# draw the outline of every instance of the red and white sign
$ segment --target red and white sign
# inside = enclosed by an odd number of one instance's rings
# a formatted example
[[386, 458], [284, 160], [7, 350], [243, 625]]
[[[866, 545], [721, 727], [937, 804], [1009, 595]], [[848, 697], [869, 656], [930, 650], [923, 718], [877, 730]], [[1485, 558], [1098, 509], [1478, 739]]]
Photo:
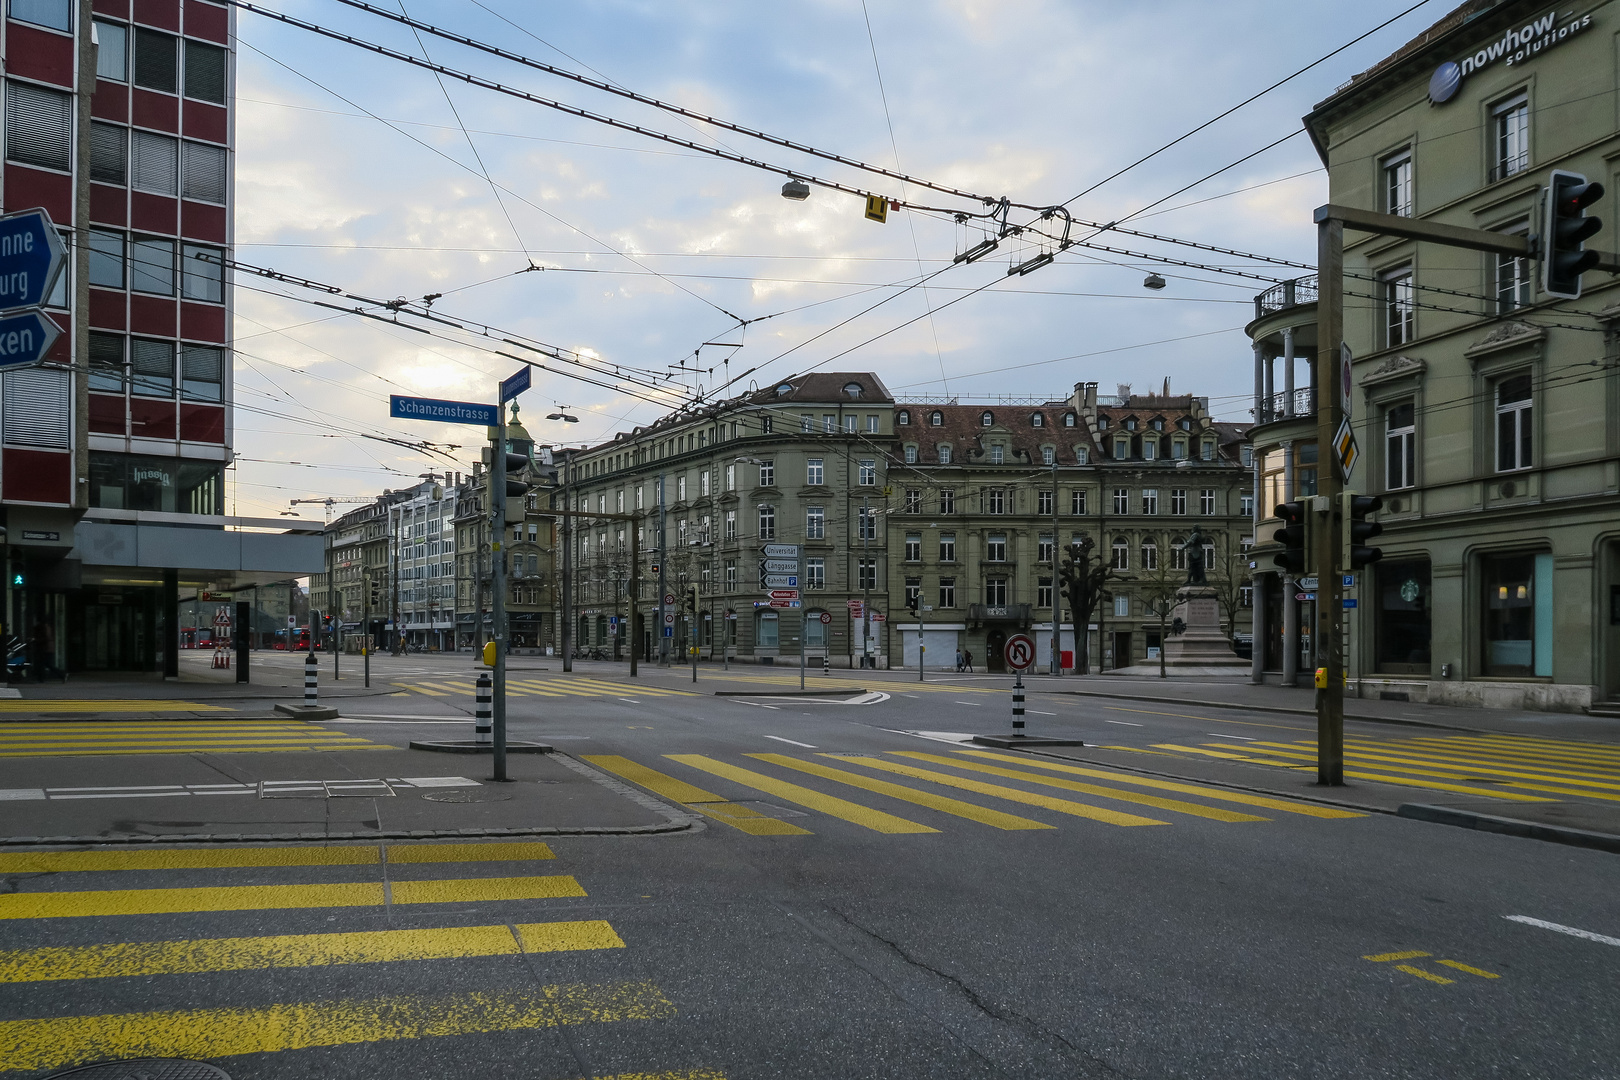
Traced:
[[871, 622], [880, 623], [885, 621], [885, 616], [883, 612], [873, 611], [870, 615]]
[[860, 600], [847, 600], [847, 605], [850, 610], [855, 613], [858, 614], [864, 606], [864, 601]]
[[1014, 669], [1026, 669], [1034, 663], [1036, 650], [1035, 643], [1028, 635], [1018, 634], [1007, 639], [1004, 651], [1007, 667]]
[[796, 599], [774, 599], [768, 602], [770, 607], [780, 609], [798, 608], [802, 602]]
[[671, 593], [665, 593], [663, 600], [665, 606], [673, 606], [676, 602], [676, 597]]
[[830, 612], [823, 611], [819, 615], [819, 621], [823, 624], [829, 624], [832, 620], [832, 616]]
[[801, 598], [798, 590], [794, 589], [778, 589], [776, 590], [770, 590], [768, 594], [770, 599], [775, 600], [792, 600]]

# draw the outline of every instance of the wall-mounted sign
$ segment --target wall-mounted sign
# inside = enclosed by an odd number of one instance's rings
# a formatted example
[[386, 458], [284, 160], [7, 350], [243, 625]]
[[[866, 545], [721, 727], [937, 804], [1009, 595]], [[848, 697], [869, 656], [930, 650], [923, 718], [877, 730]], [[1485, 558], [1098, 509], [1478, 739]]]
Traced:
[[1552, 10], [1519, 28], [1508, 30], [1500, 40], [1459, 61], [1448, 61], [1440, 65], [1432, 75], [1429, 86], [1429, 98], [1433, 104], [1442, 104], [1455, 97], [1466, 77], [1499, 61], [1508, 66], [1524, 61], [1562, 42], [1591, 25], [1592, 14], [1572, 18], [1564, 26], [1557, 26], [1557, 12]]

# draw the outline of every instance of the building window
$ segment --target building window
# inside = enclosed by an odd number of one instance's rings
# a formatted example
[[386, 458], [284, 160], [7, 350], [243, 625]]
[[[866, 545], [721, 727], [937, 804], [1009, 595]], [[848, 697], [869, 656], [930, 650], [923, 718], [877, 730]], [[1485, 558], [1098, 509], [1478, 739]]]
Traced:
[[922, 509], [922, 502], [923, 494], [921, 489], [910, 488], [905, 490], [903, 508], [905, 513], [920, 513]]
[[63, 171], [70, 171], [72, 152], [72, 98], [68, 94], [16, 82], [7, 82], [6, 156], [9, 161]]
[[985, 583], [985, 605], [992, 608], [1004, 608], [1007, 604], [1007, 578], [988, 578]]
[[[97, 78], [126, 83], [128, 79], [128, 46], [129, 28], [123, 24], [96, 20], [94, 24], [97, 41]], [[13, 11], [17, 8], [14, 2]]]
[[993, 415], [990, 411], [986, 411], [981, 414], [980, 420], [981, 426], [988, 427], [993, 425], [994, 421]]
[[159, 397], [172, 397], [174, 393], [175, 369], [175, 348], [172, 342], [156, 341], [136, 338], [131, 341], [131, 353], [134, 394]]
[[90, 233], [89, 256], [89, 276], [91, 285], [122, 289], [125, 284], [125, 238], [123, 233], [91, 228]]
[[897, 413], [896, 420], [897, 424], [901, 426], [908, 426], [910, 423], [910, 414], [908, 410], [901, 410]]
[[1073, 428], [1076, 424], [1076, 418], [1074, 413], [1065, 413], [1063, 416], [1063, 426], [1067, 428]]
[[181, 349], [182, 396], [188, 399], [217, 402], [223, 401], [224, 349], [211, 346], [184, 345]]
[[774, 540], [776, 536], [775, 509], [771, 506], [759, 506], [758, 511], [758, 538], [764, 540]]
[[1216, 452], [1216, 442], [1212, 439], [1206, 439], [1202, 442], [1201, 451], [1201, 459], [1205, 461], [1211, 461], [1215, 460]]
[[814, 429], [814, 421], [813, 416], [806, 414], [801, 414], [801, 433], [811, 433]]
[[942, 609], [954, 609], [956, 605], [956, 579], [952, 577], [941, 577], [939, 581], [938, 598], [938, 607]]
[[1129, 561], [1128, 557], [1129, 547], [1128, 541], [1122, 537], [1118, 537], [1113, 540], [1111, 547], [1111, 558], [1110, 565], [1113, 570], [1129, 570]]
[[213, 303], [223, 303], [224, 256], [221, 249], [186, 243], [182, 247], [181, 293], [183, 298]]
[[995, 488], [985, 490], [986, 502], [986, 512], [993, 515], [1001, 515], [1006, 513], [1006, 493], [1004, 489]]
[[10, 0], [9, 13], [11, 18], [67, 32], [72, 32], [73, 24], [72, 16], [74, 4], [69, 0]]
[[1526, 96], [1521, 94], [1495, 105], [1492, 109], [1493, 141], [1493, 163], [1488, 182], [1495, 182], [1523, 171], [1529, 167], [1528, 105]]
[[[686, 499], [686, 478], [684, 475], [677, 478], [677, 489], [676, 502], [684, 502]], [[605, 496], [599, 496], [599, 512], [605, 512], [605, 505], [602, 505], [605, 500]]]
[[945, 488], [939, 490], [938, 494], [939, 500], [939, 511], [942, 515], [955, 513], [955, 498], [954, 489]]
[[123, 126], [92, 121], [91, 127], [91, 180], [122, 186], [128, 182], [129, 129]]
[[1248, 469], [1253, 468], [1253, 447], [1249, 444], [1243, 444], [1240, 448], [1240, 461], [1243, 468]]
[[1147, 538], [1141, 544], [1141, 554], [1142, 570], [1147, 571], [1157, 571], [1159, 567], [1159, 557], [1158, 546], [1155, 539]]
[[1415, 313], [1413, 291], [1413, 274], [1410, 265], [1381, 274], [1379, 283], [1384, 316], [1384, 346], [1393, 348], [1411, 342], [1415, 335]]
[[866, 509], [857, 512], [855, 516], [856, 535], [855, 540], [877, 540], [877, 511], [868, 506]]
[[1042, 577], [1037, 579], [1036, 600], [1036, 607], [1051, 608], [1053, 604], [1053, 586], [1051, 577]]
[[1113, 613], [1115, 617], [1122, 618], [1128, 618], [1130, 615], [1130, 599], [1128, 595], [1116, 595], [1113, 599]]
[[1514, 554], [1481, 556], [1481, 578], [1484, 588], [1484, 674], [1488, 676], [1548, 676], [1552, 674], [1551, 640], [1553, 617], [1551, 586], [1552, 555], [1548, 554]]
[[1170, 496], [1170, 515], [1185, 515], [1187, 511], [1186, 489], [1172, 489]]
[[1183, 571], [1187, 570], [1185, 541], [1183, 537], [1177, 536], [1171, 538], [1170, 545], [1169, 566], [1170, 570]]
[[921, 601], [921, 579], [917, 577], [906, 577], [904, 581], [904, 594], [907, 608], [920, 609]]
[[1497, 472], [1528, 468], [1532, 465], [1532, 381], [1528, 372], [1501, 378], [1496, 384], [1496, 416]]
[[824, 459], [820, 458], [807, 458], [806, 481], [807, 486], [822, 486], [824, 482]]
[[1044, 418], [1042, 413], [1031, 414], [1030, 421], [1031, 426], [1038, 428], [1044, 426]]
[[1054, 513], [1054, 493], [1050, 491], [1039, 491], [1037, 495], [1037, 513], [1043, 517], [1050, 516]]
[[858, 564], [858, 577], [857, 588], [863, 590], [875, 589], [877, 585], [876, 576], [877, 559], [859, 559]]
[[864, 459], [859, 462], [859, 486], [874, 486], [876, 482], [876, 464], [874, 459]]
[[823, 419], [823, 433], [836, 433], [838, 429], [837, 415], [832, 414], [824, 414]]
[[1216, 514], [1216, 494], [1215, 489], [1201, 489], [1199, 499], [1199, 514], [1209, 516]]
[[1000, 465], [1004, 463], [1004, 447], [999, 444], [994, 444], [989, 448], [990, 464]]
[[760, 462], [759, 467], [759, 480], [758, 482], [760, 487], [770, 487], [774, 486], [774, 463], [768, 460]]
[[1071, 491], [1071, 508], [1070, 512], [1072, 516], [1081, 516], [1087, 514], [1087, 492], [1083, 489], [1076, 489]]
[[825, 578], [825, 557], [814, 557], [806, 559], [806, 587], [810, 589], [824, 589], [826, 585]]
[[773, 431], [773, 418], [768, 414], [763, 414], [760, 418], [760, 434], [771, 434]]
[[1148, 516], [1158, 515], [1158, 489], [1144, 489], [1141, 494], [1141, 500], [1142, 514]]
[[93, 507], [213, 515], [224, 513], [223, 466], [216, 462], [190, 461], [167, 457], [148, 457], [91, 451], [90, 457], [90, 503]]
[[1376, 663], [1380, 672], [1429, 675], [1431, 640], [1430, 565], [1427, 559], [1380, 561], [1373, 569], [1376, 584], [1375, 601], [1377, 608], [1375, 615]]
[[846, 433], [855, 433], [857, 430], [857, 423], [858, 417], [853, 414], [846, 414], [844, 417], [844, 429]]
[[1255, 512], [1255, 503], [1253, 494], [1244, 494], [1240, 496], [1240, 512], [1241, 516], [1247, 519], [1252, 519]]
[[879, 417], [876, 415], [867, 415], [866, 420], [866, 432], [869, 434], [875, 434], [879, 432]]
[[916, 446], [908, 443], [904, 448], [903, 453], [905, 464], [916, 464], [918, 460], [918, 451]]
[[988, 534], [986, 548], [986, 560], [992, 562], [1005, 562], [1007, 557], [1007, 544], [1005, 534]]
[[[724, 476], [725, 478], [725, 491], [736, 491], [736, 468], [735, 464], [729, 464], [725, 466]], [[638, 492], [638, 509], [640, 504], [639, 501], [639, 489]]]
[[1039, 535], [1037, 541], [1037, 563], [1050, 565], [1054, 557], [1055, 543], [1052, 535]]
[[185, 96], [222, 105], [225, 103], [226, 76], [226, 49], [189, 39], [185, 43]]
[[89, 338], [89, 389], [121, 393], [125, 390], [125, 340], [122, 335], [91, 331]]
[[186, 199], [219, 204], [226, 203], [227, 150], [223, 147], [187, 141], [183, 145], [181, 196]]
[[1126, 516], [1129, 512], [1129, 490], [1125, 488], [1114, 488], [1113, 493], [1113, 511], [1116, 516]]
[[135, 30], [134, 63], [135, 84], [140, 87], [172, 94], [177, 90], [177, 39], [170, 35], [137, 26]]
[[1388, 407], [1385, 414], [1386, 430], [1385, 456], [1386, 460], [1386, 491], [1415, 487], [1415, 407], [1411, 401]]
[[1413, 162], [1409, 146], [1384, 158], [1381, 166], [1383, 179], [1384, 209], [1389, 215], [1411, 217], [1413, 213]]
[[178, 195], [177, 183], [179, 148], [179, 141], [167, 136], [136, 130], [132, 137], [132, 170], [131, 186], [140, 191], [171, 197]]
[[737, 536], [736, 525], [736, 510], [727, 510], [725, 516], [725, 540], [735, 540]]
[[779, 648], [779, 621], [776, 612], [761, 612], [756, 615], [755, 638], [756, 647], [771, 649]]
[[[1493, 257], [1494, 267], [1494, 288], [1498, 313], [1507, 313], [1532, 302], [1532, 272], [1530, 258], [1496, 253]], [[1501, 230], [1509, 234], [1525, 235], [1529, 227], [1525, 222], [1515, 227]]]
[[825, 511], [823, 507], [817, 506], [807, 507], [806, 516], [806, 539], [825, 539]]
[[944, 563], [954, 563], [956, 559], [956, 537], [954, 533], [940, 533], [939, 538], [939, 562]]
[[952, 448], [951, 444], [940, 444], [938, 448], [938, 459], [940, 464], [950, 464], [952, 460]]
[[1188, 456], [1187, 439], [1178, 437], [1172, 440], [1172, 458], [1176, 460], [1185, 460]]
[[1110, 422], [1107, 416], [1099, 416], [1096, 420], [1096, 429], [1099, 431], [1106, 431], [1109, 427]]
[[1055, 448], [1050, 446], [1046, 446], [1042, 448], [1042, 460], [1044, 464], [1049, 466], [1055, 464], [1055, 456], [1056, 458]]
[[1158, 455], [1158, 440], [1151, 438], [1144, 438], [1142, 445], [1142, 452], [1143, 460], [1155, 460]]
[[920, 533], [908, 533], [905, 537], [905, 562], [916, 562], [921, 560], [922, 541]]
[[941, 411], [935, 410], [930, 415], [930, 426], [938, 427], [943, 425], [943, 415]]

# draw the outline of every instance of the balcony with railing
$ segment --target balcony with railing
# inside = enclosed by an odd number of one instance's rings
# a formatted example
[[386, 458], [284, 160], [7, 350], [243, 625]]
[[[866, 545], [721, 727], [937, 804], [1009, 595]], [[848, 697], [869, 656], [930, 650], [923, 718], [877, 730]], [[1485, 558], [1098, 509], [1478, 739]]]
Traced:
[[1318, 278], [1313, 275], [1282, 282], [1255, 297], [1255, 315], [1257, 319], [1300, 305], [1316, 303]]
[[1315, 415], [1315, 387], [1305, 387], [1292, 390], [1292, 401], [1287, 391], [1274, 393], [1260, 398], [1259, 414], [1255, 420], [1255, 424], [1265, 424], [1295, 417], [1305, 417]]

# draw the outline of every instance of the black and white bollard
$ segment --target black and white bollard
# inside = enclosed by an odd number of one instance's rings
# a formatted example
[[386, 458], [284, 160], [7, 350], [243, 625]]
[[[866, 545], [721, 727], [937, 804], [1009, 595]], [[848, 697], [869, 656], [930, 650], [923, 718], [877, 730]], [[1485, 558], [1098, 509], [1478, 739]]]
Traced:
[[479, 675], [476, 686], [475, 729], [475, 743], [480, 748], [492, 747], [493, 721], [493, 681], [487, 672]]
[[1021, 670], [1016, 675], [1015, 686], [1013, 691], [1012, 724], [1013, 736], [1024, 736], [1025, 732], [1024, 710], [1024, 687], [1021, 677]]
[[317, 662], [315, 656], [312, 652], [306, 655], [304, 677], [304, 707], [309, 708], [318, 707], [317, 676]]

